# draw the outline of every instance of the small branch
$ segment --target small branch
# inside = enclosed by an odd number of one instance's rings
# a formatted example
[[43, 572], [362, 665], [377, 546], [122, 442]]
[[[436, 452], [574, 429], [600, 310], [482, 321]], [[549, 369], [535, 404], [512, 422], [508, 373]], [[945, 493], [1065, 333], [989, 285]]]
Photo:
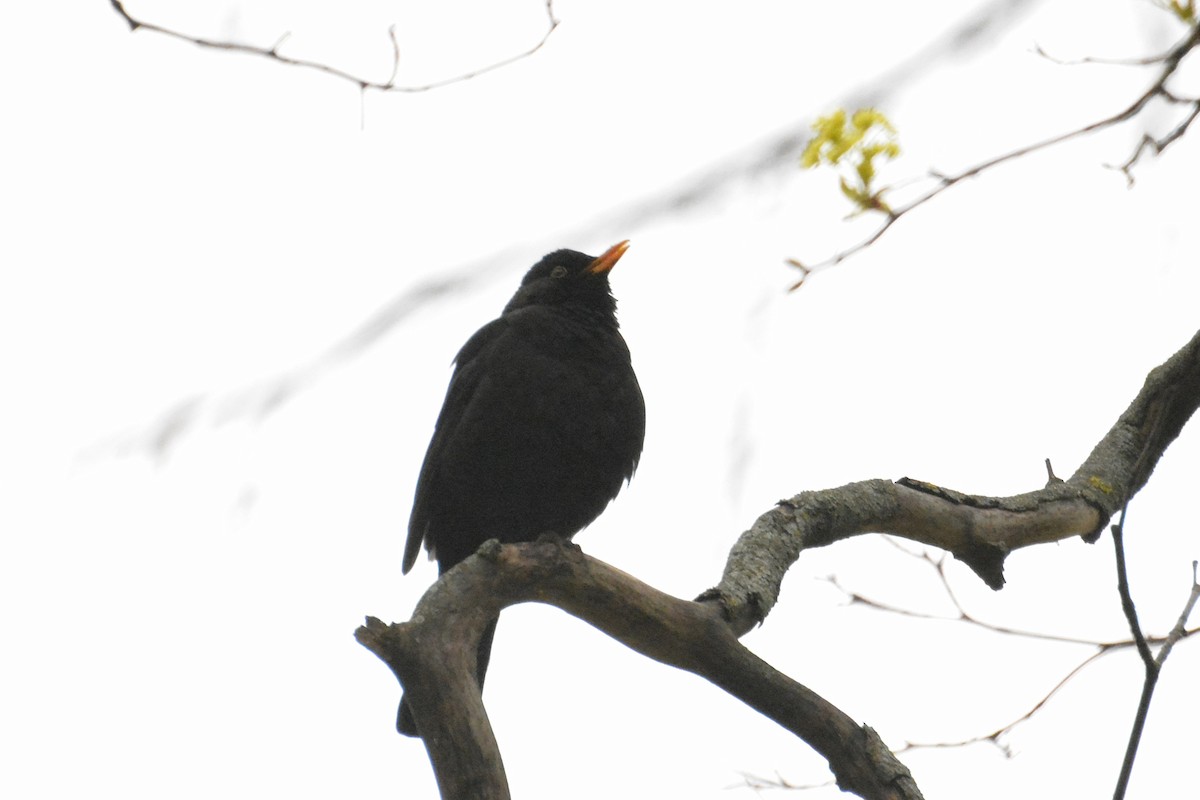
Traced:
[[1074, 637], [1012, 628], [985, 621], [969, 614], [959, 607], [959, 616], [951, 616], [936, 614], [905, 608], [874, 599], [845, 587], [834, 575], [824, 579], [845, 596], [850, 605], [861, 605], [879, 611], [917, 619], [941, 622], [962, 622], [994, 633], [1011, 636], [1070, 644], [1084, 645], [1099, 648], [1115, 648], [1122, 645], [1131, 645], [1133, 642], [1102, 642]]
[[1058, 66], [1071, 66], [1094, 65], [1131, 67], [1150, 66], [1164, 62], [1174, 52], [1174, 47], [1163, 53], [1152, 56], [1125, 58], [1105, 58], [1090, 56], [1074, 59], [1066, 59], [1053, 56], [1037, 43], [1030, 49], [1034, 54]]
[[[1089, 646], [1093, 651], [1065, 675], [1027, 711], [1008, 723], [992, 731], [960, 740], [922, 743], [909, 741], [895, 752], [901, 753], [913, 749], [924, 749], [961, 747], [982, 742], [990, 742], [1008, 755], [1012, 755], [1001, 738], [1035, 715], [1068, 683], [1092, 663], [1109, 654], [1140, 646], [1134, 639], [1106, 642], [1007, 627], [981, 620], [965, 610], [950, 586], [945, 567], [946, 558], [933, 559], [927, 552], [915, 553], [897, 545], [898, 549], [911, 557], [920, 559], [935, 570], [948, 597], [958, 611], [958, 617], [928, 613], [902, 607], [869, 598], [844, 586], [833, 575], [825, 579], [846, 597], [851, 604], [860, 604], [879, 611], [924, 620], [965, 623], [994, 633], [1031, 639]], [[1200, 585], [1195, 584], [1195, 562], [1193, 562], [1193, 590], [1187, 606], [1170, 635], [1163, 637], [1142, 637], [1143, 642], [1152, 646], [1160, 646], [1158, 662], [1164, 660], [1163, 653], [1171, 648], [1176, 641], [1195, 632], [1186, 628], [1186, 622], [1200, 592]]]
[[1029, 720], [1045, 706], [1061, 689], [1090, 664], [1112, 651], [1108, 649], [1100, 649], [1092, 653], [1063, 677], [1029, 709], [1018, 717], [989, 733], [955, 741], [943, 742], [907, 742], [895, 752], [903, 752], [918, 749], [946, 749], [966, 746], [988, 741], [998, 748], [1009, 758], [1012, 754], [1010, 750], [1000, 739], [1022, 723]]
[[1128, 121], [1136, 116], [1155, 98], [1162, 98], [1170, 102], [1193, 102], [1192, 114], [1160, 141], [1146, 135], [1133, 156], [1119, 167], [1132, 185], [1131, 169], [1145, 149], [1150, 148], [1157, 154], [1183, 135], [1200, 112], [1200, 101], [1182, 101], [1172, 95], [1165, 85], [1175, 73], [1184, 57], [1200, 44], [1200, 26], [1192, 26], [1187, 36], [1162, 55], [1133, 63], [1139, 65], [1161, 64], [1162, 68], [1154, 82], [1126, 108], [1110, 116], [1073, 130], [1013, 150], [951, 175], [932, 173], [938, 184], [909, 203], [892, 208], [872, 234], [849, 248], [814, 264], [803, 263], [797, 259], [787, 259], [786, 263], [802, 269], [802, 277], [791, 288], [798, 288], [809, 274], [833, 267], [877, 242], [900, 218], [920, 207], [953, 186], [1002, 164]]
[[1127, 506], [1122, 509], [1120, 522], [1112, 526], [1111, 530], [1116, 556], [1116, 566], [1118, 582], [1118, 591], [1122, 605], [1122, 609], [1134, 638], [1138, 653], [1148, 671], [1157, 671], [1157, 667], [1140, 625], [1128, 582], [1123, 543], [1123, 532]]
[[1192, 561], [1193, 582], [1187, 602], [1174, 627], [1162, 645], [1156, 659], [1160, 669], [1176, 643], [1182, 639], [1195, 633], [1197, 629], [1187, 629], [1186, 624], [1200, 597], [1200, 584], [1197, 580], [1198, 561]]
[[1128, 582], [1123, 543], [1125, 512], [1123, 508], [1120, 522], [1111, 528], [1115, 551], [1118, 586], [1122, 607], [1135, 640], [1137, 649], [1145, 670], [1145, 676], [1141, 695], [1114, 793], [1114, 800], [1122, 800], [1126, 793], [1156, 685], [1166, 658], [1176, 642], [1186, 633], [1186, 623], [1200, 595], [1200, 586], [1197, 582], [1197, 562], [1193, 561], [1193, 582], [1187, 603], [1176, 624], [1160, 649], [1158, 656], [1154, 657], [1142, 632]]
[[385, 92], [420, 93], [466, 81], [510, 65], [533, 55], [542, 49], [560, 23], [554, 12], [552, 0], [545, 0], [547, 28], [539, 41], [527, 50], [499, 61], [456, 76], [425, 84], [413, 85], [397, 85], [395, 81], [399, 70], [400, 52], [394, 25], [388, 28], [393, 51], [393, 61], [390, 78], [381, 82], [365, 78], [321, 62], [284, 56], [278, 49], [291, 34], [286, 32], [269, 48], [193, 36], [138, 19], [129, 14], [120, 0], [110, 0], [112, 7], [126, 22], [132, 32], [142, 28], [201, 47], [264, 57], [287, 65], [315, 70], [355, 84], [362, 90], [372, 89]]
[[393, 65], [391, 73], [385, 85], [389, 87], [394, 86], [398, 75], [400, 56], [400, 48], [396, 32], [396, 26], [393, 24], [388, 27], [388, 32], [393, 50]]
[[1121, 171], [1126, 176], [1127, 186], [1132, 187], [1135, 181], [1132, 171], [1133, 166], [1137, 164], [1145, 151], [1150, 150], [1154, 156], [1161, 154], [1165, 149], [1184, 135], [1190, 126], [1200, 114], [1200, 100], [1191, 100], [1192, 108], [1190, 113], [1171, 131], [1163, 137], [1156, 139], [1148, 134], [1144, 134], [1133, 154], [1124, 162], [1119, 165], [1106, 165], [1107, 167]]
[[[914, 749], [934, 749], [962, 747], [982, 742], [990, 742], [1010, 756], [1007, 746], [999, 740], [1021, 724], [1029, 720], [1037, 713], [1068, 683], [1090, 665], [1105, 656], [1137, 646], [1133, 639], [1107, 642], [1100, 642], [999, 626], [967, 615], [960, 618], [939, 616], [897, 607], [865, 598], [838, 585], [839, 589], [844, 592], [856, 602], [886, 613], [894, 613], [914, 618], [938, 621], [961, 622], [1000, 634], [1040, 640], [1092, 646], [1094, 650], [1076, 665], [1027, 710], [1011, 721], [990, 732], [955, 741], [925, 742], [907, 742], [894, 752], [901, 753]], [[1151, 637], [1147, 640], [1150, 644], [1166, 646], [1178, 640], [1173, 631], [1171, 636], [1162, 638]], [[1184, 637], [1194, 634], [1200, 629], [1182, 629], [1180, 636]]]
[[1123, 611], [1127, 619], [1145, 669], [1144, 683], [1114, 793], [1114, 800], [1123, 800], [1136, 757], [1153, 693], [1160, 671], [1159, 667], [1152, 656], [1141, 630], [1128, 584], [1123, 547], [1123, 528], [1125, 513], [1123, 509], [1120, 523], [1111, 527], [1115, 551], [1119, 593]]
[[808, 784], [801, 784], [786, 780], [778, 772], [773, 779], [765, 778], [749, 773], [742, 772], [743, 783], [725, 788], [738, 788], [743, 787], [755, 790], [777, 789], [796, 790], [803, 791], [824, 788], [835, 785], [830, 781]]

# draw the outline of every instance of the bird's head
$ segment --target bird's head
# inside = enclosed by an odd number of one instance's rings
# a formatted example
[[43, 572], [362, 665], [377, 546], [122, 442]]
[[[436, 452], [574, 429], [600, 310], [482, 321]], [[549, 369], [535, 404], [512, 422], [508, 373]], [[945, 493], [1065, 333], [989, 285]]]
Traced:
[[616, 305], [612, 295], [608, 279], [609, 272], [629, 247], [629, 241], [625, 240], [613, 246], [597, 257], [567, 249], [557, 250], [545, 256], [526, 273], [518, 290], [505, 308], [506, 312], [533, 305], [564, 306], [578, 306], [609, 314], [615, 312]]

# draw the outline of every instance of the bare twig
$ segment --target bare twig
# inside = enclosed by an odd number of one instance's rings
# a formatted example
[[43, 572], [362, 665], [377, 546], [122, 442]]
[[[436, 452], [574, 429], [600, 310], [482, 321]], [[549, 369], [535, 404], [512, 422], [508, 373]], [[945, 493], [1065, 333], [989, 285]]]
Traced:
[[398, 75], [400, 56], [400, 48], [396, 32], [396, 26], [393, 24], [389, 26], [388, 31], [393, 50], [393, 64], [392, 71], [387, 82], [386, 86], [394, 86]]
[[1127, 507], [1122, 512], [1120, 521], [1111, 527], [1115, 552], [1119, 594], [1123, 611], [1127, 619], [1145, 670], [1144, 683], [1114, 793], [1114, 800], [1122, 800], [1126, 793], [1155, 688], [1164, 663], [1175, 643], [1187, 633], [1186, 622], [1200, 595], [1200, 585], [1197, 581], [1197, 562], [1193, 561], [1193, 581], [1188, 600], [1174, 628], [1165, 640], [1156, 658], [1152, 653], [1140, 625], [1128, 581], [1123, 543], [1123, 533]]
[[110, 0], [112, 7], [126, 21], [132, 32], [142, 28], [201, 47], [264, 57], [286, 65], [312, 69], [354, 83], [362, 90], [372, 89], [385, 92], [414, 93], [424, 92], [469, 80], [502, 68], [533, 55], [543, 48], [560, 23], [554, 12], [553, 0], [545, 0], [547, 28], [538, 42], [526, 50], [491, 64], [454, 76], [425, 84], [399, 85], [395, 83], [399, 68], [400, 50], [393, 25], [388, 30], [393, 52], [393, 62], [390, 77], [385, 81], [370, 80], [322, 62], [285, 56], [278, 49], [291, 34], [286, 32], [270, 47], [262, 47], [190, 35], [133, 17], [125, 8], [121, 0]]
[[1183, 135], [1200, 112], [1200, 100], [1178, 98], [1168, 90], [1166, 84], [1175, 73], [1184, 57], [1200, 44], [1200, 25], [1190, 27], [1188, 34], [1163, 55], [1132, 63], [1145, 66], [1161, 64], [1162, 68], [1154, 81], [1143, 93], [1124, 109], [1110, 116], [1073, 130], [1010, 151], [953, 174], [930, 173], [937, 182], [934, 187], [910, 202], [891, 208], [874, 232], [856, 244], [819, 262], [807, 263], [791, 257], [784, 262], [801, 270], [801, 277], [792, 288], [798, 288], [808, 276], [815, 272], [833, 267], [877, 242], [900, 218], [923, 205], [954, 185], [1008, 162], [1047, 148], [1126, 122], [1135, 117], [1154, 99], [1159, 98], [1176, 104], [1189, 103], [1193, 105], [1192, 113], [1177, 127], [1160, 140], [1146, 136], [1132, 157], [1118, 168], [1125, 174], [1128, 182], [1132, 183], [1131, 168], [1148, 147], [1157, 154]]
[[1057, 66], [1071, 66], [1094, 65], [1135, 67], [1140, 66], [1150, 66], [1162, 62], [1169, 56], [1173, 49], [1157, 55], [1140, 57], [1122, 58], [1107, 58], [1088, 56], [1075, 59], [1065, 59], [1054, 56], [1049, 53], [1039, 44], [1035, 44], [1030, 50], [1035, 54]]
[[1133, 154], [1126, 161], [1119, 165], [1104, 165], [1110, 168], [1119, 170], [1126, 176], [1127, 186], [1133, 186], [1135, 180], [1131, 169], [1138, 162], [1145, 151], [1149, 150], [1156, 156], [1162, 153], [1165, 149], [1184, 135], [1190, 126], [1200, 114], [1200, 99], [1186, 99], [1170, 97], [1170, 102], [1181, 103], [1190, 103], [1192, 108], [1189, 114], [1173, 129], [1160, 139], [1144, 134]]
[[1062, 635], [1013, 628], [989, 622], [978, 618], [968, 613], [959, 606], [956, 598], [951, 595], [951, 599], [960, 610], [957, 616], [930, 613], [895, 605], [869, 597], [846, 587], [834, 575], [823, 578], [845, 596], [849, 605], [860, 605], [880, 611], [916, 619], [944, 622], [963, 622], [995, 633], [1012, 636], [1071, 644], [1085, 645], [1101, 648], [1111, 648], [1131, 644], [1133, 642], [1103, 642]]
[[1193, 581], [1188, 600], [1175, 625], [1163, 643], [1156, 658], [1160, 668], [1169, 655], [1174, 646], [1179, 640], [1194, 634], [1200, 629], [1196, 628], [1189, 629], [1185, 626], [1200, 597], [1200, 584], [1197, 573], [1200, 562], [1192, 561]]
[[1123, 509], [1120, 522], [1111, 528], [1116, 558], [1118, 589], [1123, 609], [1137, 644], [1137, 648], [1145, 669], [1145, 677], [1141, 695], [1114, 793], [1114, 800], [1122, 800], [1125, 795], [1145, 723], [1146, 717], [1160, 671], [1143, 636], [1129, 588], [1125, 564], [1122, 530], [1126, 513]]
[[1029, 720], [1036, 714], [1068, 683], [1088, 666], [1103, 656], [1115, 650], [1104, 648], [1093, 652], [1063, 677], [1029, 709], [1015, 719], [988, 733], [954, 741], [930, 742], [908, 742], [896, 749], [897, 753], [918, 749], [946, 749], [962, 747], [983, 742], [989, 742], [1002, 751], [1006, 757], [1012, 757], [1012, 750], [1000, 739], [1021, 724]]
[[[937, 572], [943, 590], [958, 612], [957, 617], [919, 611], [874, 599], [848, 588], [833, 575], [824, 579], [845, 596], [850, 604], [858, 604], [883, 612], [924, 620], [964, 623], [999, 634], [1030, 639], [1088, 646], [1094, 649], [1065, 675], [1027, 710], [1009, 722], [989, 732], [959, 740], [931, 742], [907, 742], [897, 750], [957, 748], [988, 741], [1010, 757], [1010, 749], [1001, 739], [1018, 726], [1032, 718], [1068, 683], [1090, 665], [1105, 656], [1139, 646], [1133, 638], [1116, 641], [1101, 641], [1003, 626], [974, 617], [963, 607], [950, 585], [946, 571], [947, 557], [934, 558], [927, 552], [915, 553], [896, 544], [900, 551], [929, 565]], [[1169, 636], [1142, 638], [1148, 645], [1160, 647], [1160, 655], [1177, 641], [1200, 630], [1186, 628], [1186, 622], [1200, 592], [1200, 586], [1195, 586], [1188, 605]]]
[[738, 788], [743, 787], [758, 791], [772, 789], [803, 790], [810, 790], [830, 787], [836, 784], [832, 781], [826, 781], [818, 783], [809, 783], [803, 784], [790, 781], [784, 778], [777, 772], [775, 778], [766, 778], [750, 773], [742, 772], [743, 782], [726, 788]]
[[1116, 554], [1116, 566], [1118, 582], [1118, 591], [1124, 613], [1135, 641], [1139, 655], [1148, 669], [1156, 669], [1154, 659], [1140, 626], [1128, 582], [1123, 543], [1123, 532], [1128, 504], [1121, 511], [1120, 522], [1110, 527]]

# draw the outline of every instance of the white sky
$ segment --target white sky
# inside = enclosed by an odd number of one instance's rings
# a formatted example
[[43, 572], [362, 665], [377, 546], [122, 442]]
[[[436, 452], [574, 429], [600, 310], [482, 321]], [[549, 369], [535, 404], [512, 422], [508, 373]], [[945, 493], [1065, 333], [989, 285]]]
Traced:
[[[436, 573], [428, 564], [401, 580], [399, 562], [413, 485], [457, 347], [500, 309], [526, 267], [555, 246], [596, 252], [624, 237], [635, 243], [614, 274], [623, 325], [647, 399], [649, 426], [642, 466], [630, 489], [578, 541], [588, 552], [683, 598], [715, 584], [733, 539], [779, 497], [867, 478], [909, 475], [966, 491], [1005, 495], [1041, 486], [1046, 456], [1068, 476], [1132, 398], [1147, 373], [1193, 335], [1197, 322], [1196, 134], [1138, 168], [1136, 189], [1101, 164], [1124, 161], [1148, 124], [1162, 134], [1176, 117], [1159, 107], [1135, 124], [1028, 158], [955, 188], [899, 224], [875, 246], [791, 295], [784, 257], [815, 260], [856, 242], [871, 221], [847, 222], [834, 175], [782, 165], [682, 213], [631, 220], [620, 213], [866, 90], [938, 33], [971, 16], [978, 3], [562, 3], [560, 28], [534, 58], [470, 82], [425, 94], [380, 96], [316, 73], [128, 31], [106, 2], [15, 5], [0, 35], [5, 82], [0, 317], [7, 388], [1, 420], [0, 617], [7, 643], [0, 692], [0, 795], [7, 797], [436, 797], [423, 746], [394, 734], [396, 681], [351, 635], [365, 614], [401, 621]], [[556, 610], [525, 606], [504, 614], [485, 694], [515, 796], [748, 798], [741, 772], [819, 783], [827, 774], [809, 748], [701, 680], [646, 661]], [[845, 607], [823, 575], [903, 607], [948, 611], [929, 570], [874, 536], [801, 556], [768, 623], [745, 639], [756, 652], [899, 744], [984, 734], [1021, 714], [1089, 651]], [[953, 170], [1115, 112], [1149, 85], [1149, 70], [1057, 66], [1029, 52], [1035, 43], [1062, 57], [1141, 55], [1166, 49], [1178, 31], [1148, 1], [1043, 3], [968, 59], [941, 63], [885, 103], [906, 151], [887, 179]], [[145, 1], [128, 7], [142, 18], [267, 45], [292, 29], [286, 50], [387, 78], [393, 21], [404, 53], [400, 82], [422, 83], [471, 69], [529, 47], [545, 28], [540, 2], [369, 4], [322, 13], [297, 3], [233, 3], [202, 15]], [[1015, 759], [988, 745], [903, 754], [928, 798], [1109, 795], [1142, 682], [1130, 651], [1100, 661], [1007, 738]], [[1125, 638], [1107, 537], [1093, 548], [1074, 540], [1013, 555], [1006, 590], [994, 594], [954, 564], [952, 583], [972, 612], [993, 622], [1079, 637]], [[1130, 576], [1146, 628], [1162, 634], [1180, 613], [1199, 548], [1189, 504], [1200, 456], [1193, 423], [1130, 509]], [[1180, 796], [1196, 746], [1196, 647], [1185, 642], [1167, 663], [1131, 787], [1132, 798]], [[359, 358], [306, 370], [386, 303], [428, 280], [449, 277], [464, 285], [424, 305]], [[198, 421], [160, 461], [133, 447], [172, 409], [193, 398]], [[265, 417], [248, 414], [277, 377], [304, 375], [303, 390]]]

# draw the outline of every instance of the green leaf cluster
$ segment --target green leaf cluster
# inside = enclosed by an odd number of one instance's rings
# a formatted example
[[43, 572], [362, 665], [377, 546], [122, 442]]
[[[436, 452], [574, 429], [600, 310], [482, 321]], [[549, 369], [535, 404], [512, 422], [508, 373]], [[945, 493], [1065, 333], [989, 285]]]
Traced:
[[1190, 26], [1196, 24], [1198, 20], [1197, 13], [1196, 0], [1167, 0], [1161, 3], [1165, 8], [1171, 12], [1181, 21]]
[[891, 214], [891, 210], [882, 197], [885, 190], [875, 186], [877, 162], [897, 157], [900, 153], [896, 129], [883, 113], [871, 108], [858, 109], [848, 116], [844, 109], [839, 109], [827, 116], [819, 118], [812, 126], [814, 134], [801, 156], [801, 167], [812, 168], [824, 163], [839, 170], [841, 192], [857, 206], [857, 213], [876, 210]]

